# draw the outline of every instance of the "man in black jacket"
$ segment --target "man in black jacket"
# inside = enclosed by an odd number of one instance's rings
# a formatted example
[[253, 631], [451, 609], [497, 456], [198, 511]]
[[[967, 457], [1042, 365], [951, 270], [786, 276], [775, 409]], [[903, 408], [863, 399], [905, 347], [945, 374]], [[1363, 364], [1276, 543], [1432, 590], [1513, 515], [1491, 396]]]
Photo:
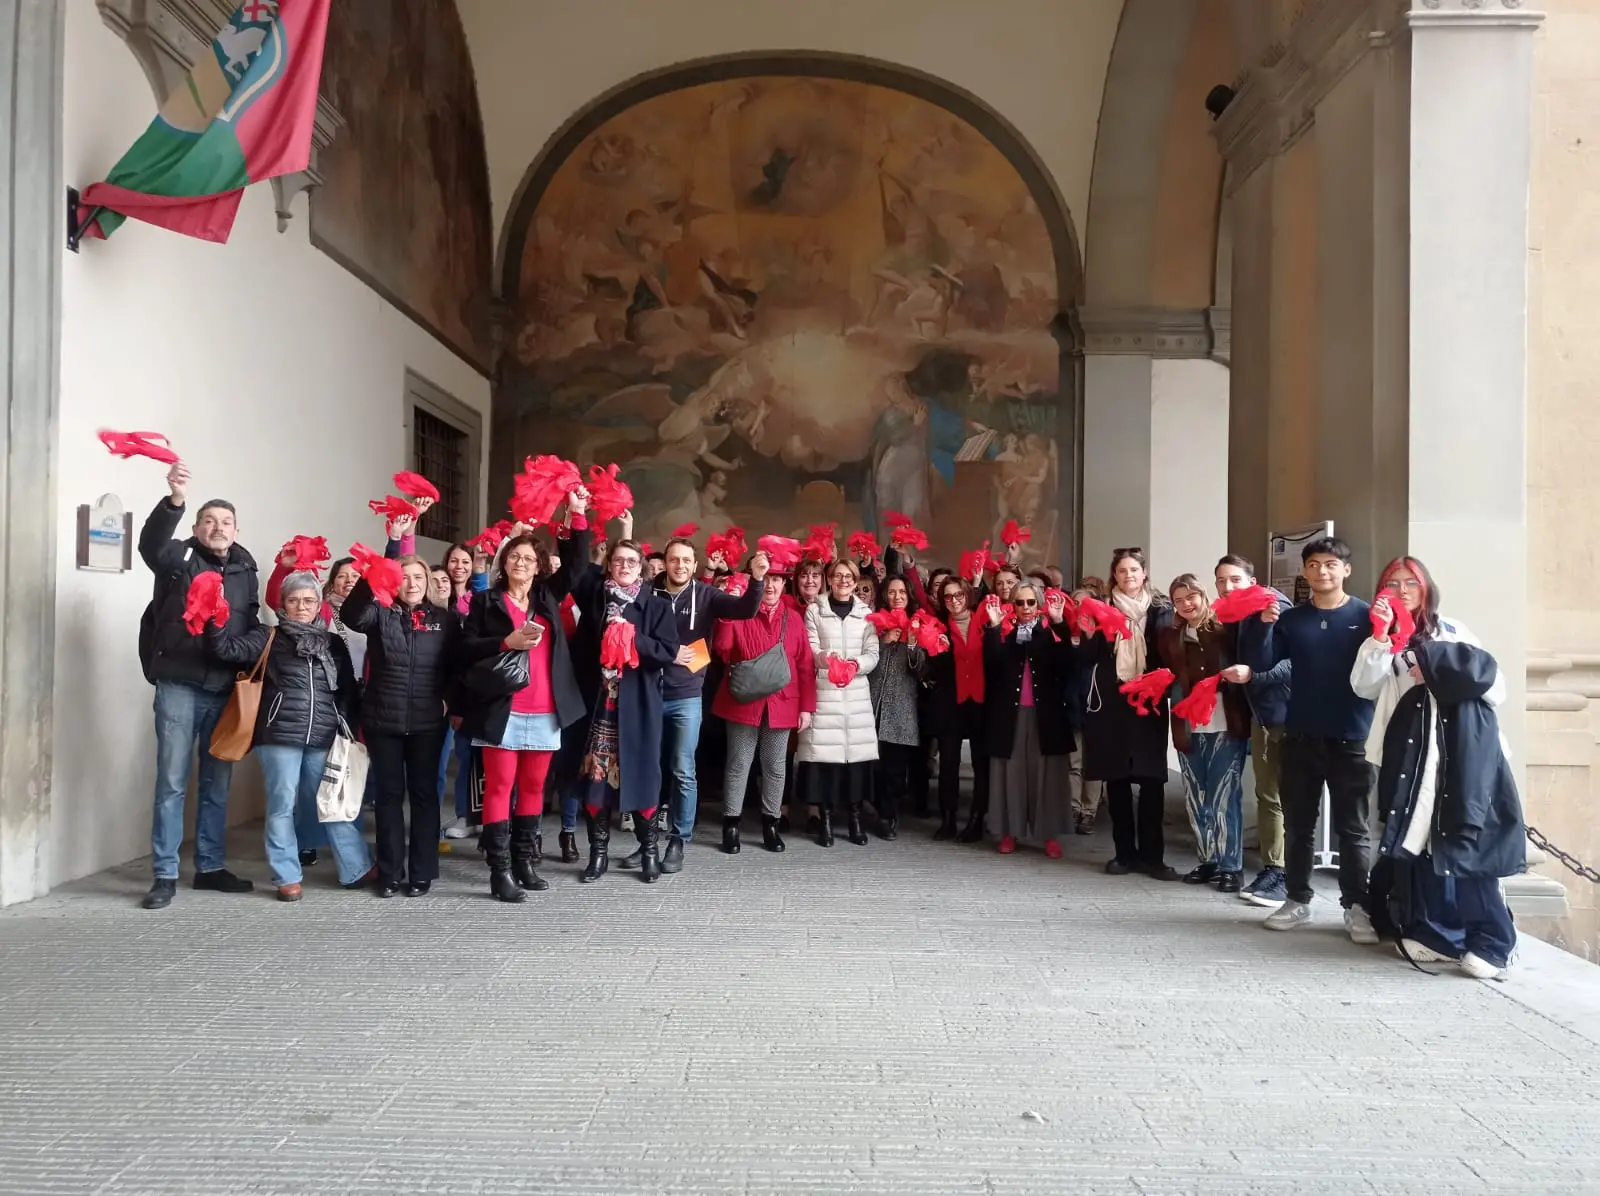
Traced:
[[147, 910], [167, 907], [175, 894], [184, 824], [184, 801], [197, 743], [199, 747], [194, 889], [237, 893], [250, 891], [254, 885], [225, 869], [226, 810], [232, 765], [209, 755], [210, 738], [230, 696], [236, 670], [207, 651], [205, 638], [191, 635], [182, 620], [191, 582], [203, 571], [221, 572], [230, 614], [227, 630], [236, 635], [246, 632], [259, 620], [259, 585], [256, 561], [237, 543], [236, 511], [230, 502], [213, 499], [201, 506], [188, 539], [172, 539], [185, 512], [189, 470], [179, 461], [168, 471], [169, 497], [160, 501], [145, 522], [139, 540], [139, 554], [154, 575], [153, 598], [140, 624], [139, 652], [146, 677], [157, 687], [154, 705], [157, 753], [152, 842], [154, 883], [142, 903]]

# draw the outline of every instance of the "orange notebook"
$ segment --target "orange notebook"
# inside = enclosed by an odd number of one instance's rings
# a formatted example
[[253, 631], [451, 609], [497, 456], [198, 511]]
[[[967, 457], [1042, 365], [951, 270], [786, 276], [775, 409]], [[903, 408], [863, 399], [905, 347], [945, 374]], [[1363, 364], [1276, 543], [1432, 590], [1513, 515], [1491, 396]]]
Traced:
[[709, 664], [711, 659], [706, 642], [702, 637], [685, 646], [692, 652], [692, 658], [687, 667], [691, 673], [698, 673], [704, 670]]

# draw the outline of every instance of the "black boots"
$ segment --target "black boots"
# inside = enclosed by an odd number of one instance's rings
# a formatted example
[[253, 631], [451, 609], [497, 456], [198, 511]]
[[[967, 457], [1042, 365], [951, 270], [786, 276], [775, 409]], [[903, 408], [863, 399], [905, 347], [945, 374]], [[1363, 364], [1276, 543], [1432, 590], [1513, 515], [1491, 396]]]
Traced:
[[670, 835], [661, 862], [661, 870], [663, 874], [676, 874], [682, 870], [685, 845], [684, 840], [676, 835]]
[[816, 841], [821, 847], [830, 847], [834, 845], [834, 837], [831, 808], [827, 806], [821, 806], [814, 817], [814, 821], [817, 828]]
[[985, 818], [987, 810], [987, 798], [980, 799], [974, 796], [967, 824], [956, 837], [959, 842], [968, 843], [979, 842], [984, 838], [985, 826]]
[[780, 853], [786, 850], [786, 846], [780, 835], [780, 818], [763, 816], [762, 822], [763, 847], [770, 852]]
[[731, 818], [725, 816], [722, 821], [722, 851], [726, 854], [739, 854], [741, 849], [740, 834], [740, 819], [735, 817]]
[[636, 814], [634, 820], [634, 829], [636, 838], [640, 846], [640, 867], [641, 879], [646, 883], [656, 883], [661, 875], [661, 867], [657, 852], [658, 834], [658, 822], [653, 818], [647, 819]]
[[933, 835], [934, 840], [947, 841], [955, 839], [957, 835], [957, 810], [954, 805], [946, 806], [941, 802], [940, 817], [940, 825]]
[[490, 870], [490, 888], [492, 896], [504, 902], [519, 903], [525, 899], [525, 894], [514, 879], [511, 869], [511, 824], [507, 822], [496, 822], [483, 825], [480, 839]]
[[520, 889], [534, 892], [548, 890], [548, 883], [537, 874], [533, 866], [540, 858], [538, 835], [540, 822], [540, 815], [515, 815], [511, 823], [511, 849], [513, 876]]
[[609, 810], [604, 811], [597, 817], [584, 809], [589, 845], [589, 862], [580, 879], [586, 884], [600, 880], [608, 872], [609, 860], [608, 854], [610, 837]]
[[898, 838], [898, 818], [893, 816], [881, 818], [878, 831], [879, 836], [886, 841], [892, 841]]
[[559, 841], [562, 862], [567, 863], [576, 862], [579, 858], [575, 832], [563, 829], [559, 835]]
[[869, 838], [863, 826], [861, 802], [852, 802], [848, 810], [847, 837], [851, 843], [857, 845], [865, 845], [869, 842]]

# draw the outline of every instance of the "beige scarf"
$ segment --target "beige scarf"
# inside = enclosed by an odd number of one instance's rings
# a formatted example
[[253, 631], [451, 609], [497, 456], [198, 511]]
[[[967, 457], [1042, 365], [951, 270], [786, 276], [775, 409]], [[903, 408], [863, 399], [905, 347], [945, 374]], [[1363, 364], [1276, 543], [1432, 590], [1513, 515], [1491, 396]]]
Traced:
[[1127, 617], [1132, 631], [1131, 638], [1118, 637], [1115, 644], [1117, 680], [1124, 682], [1132, 680], [1146, 672], [1146, 620], [1152, 599], [1147, 591], [1130, 598], [1120, 590], [1114, 590], [1111, 597], [1113, 605]]

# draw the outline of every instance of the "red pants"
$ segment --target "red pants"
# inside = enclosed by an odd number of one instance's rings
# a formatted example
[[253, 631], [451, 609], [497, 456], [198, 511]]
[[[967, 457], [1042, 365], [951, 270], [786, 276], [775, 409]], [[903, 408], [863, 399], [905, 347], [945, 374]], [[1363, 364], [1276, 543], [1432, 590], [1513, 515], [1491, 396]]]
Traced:
[[483, 820], [485, 825], [508, 821], [511, 816], [511, 791], [514, 784], [517, 790], [516, 813], [520, 816], [537, 816], [542, 814], [545, 784], [554, 753], [547, 751], [514, 751], [484, 746], [482, 753], [484, 779]]

